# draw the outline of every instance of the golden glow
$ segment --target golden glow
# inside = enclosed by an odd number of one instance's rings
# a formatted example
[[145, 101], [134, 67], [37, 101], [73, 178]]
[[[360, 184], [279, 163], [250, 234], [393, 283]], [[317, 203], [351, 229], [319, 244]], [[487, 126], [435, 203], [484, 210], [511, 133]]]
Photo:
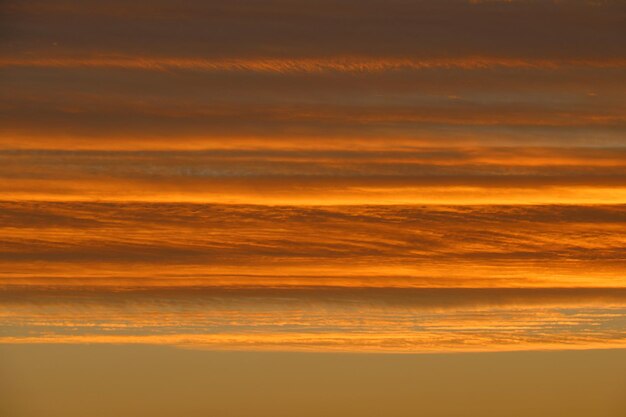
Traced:
[[[147, 343], [216, 349], [369, 352], [425, 352], [624, 348], [624, 302], [621, 289], [626, 288], [626, 61], [621, 46], [620, 8], [611, 2], [423, 1], [387, 5], [284, 2], [262, 4], [217, 1], [176, 4], [165, 2], [30, 2], [7, 5], [7, 42], [0, 57], [0, 73], [3, 81], [0, 129], [0, 322], [7, 330], [0, 337], [1, 343]], [[447, 297], [463, 299], [467, 304], [452, 303]], [[533, 21], [533, 30], [519, 26]]]

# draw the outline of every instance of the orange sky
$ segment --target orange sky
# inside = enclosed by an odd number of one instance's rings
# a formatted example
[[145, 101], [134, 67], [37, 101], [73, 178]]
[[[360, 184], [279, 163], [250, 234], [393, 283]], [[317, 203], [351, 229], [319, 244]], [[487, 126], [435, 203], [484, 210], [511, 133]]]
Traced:
[[[0, 280], [3, 304], [0, 313], [3, 343], [157, 343], [225, 349], [437, 352], [622, 347], [625, 341], [622, 288], [626, 287], [626, 61], [621, 2], [572, 0], [562, 2], [430, 0], [411, 2], [311, 2], [145, 1], [108, 3], [57, 0], [12, 2], [3, 5], [0, 62]], [[479, 311], [438, 307], [422, 318], [420, 305], [377, 304], [376, 291], [425, 291], [430, 288], [530, 291], [531, 304], [481, 307]], [[231, 295], [197, 304], [194, 297], [169, 302], [167, 293], [193, 289], [211, 292], [234, 289]], [[341, 290], [350, 300], [328, 305], [320, 288]], [[540, 292], [553, 287], [572, 298], [552, 305]], [[287, 291], [298, 303], [284, 306], [277, 295], [265, 299], [266, 290]], [[152, 289], [159, 294], [106, 302], [105, 298]], [[60, 299], [35, 300], [41, 290]], [[589, 302], [589, 290], [609, 291]], [[269, 325], [277, 317], [285, 317], [283, 325]]]
[[617, 0], [8, 0], [0, 2], [0, 417], [281, 417], [285, 416], [372, 417], [624, 417], [626, 395], [626, 1]]

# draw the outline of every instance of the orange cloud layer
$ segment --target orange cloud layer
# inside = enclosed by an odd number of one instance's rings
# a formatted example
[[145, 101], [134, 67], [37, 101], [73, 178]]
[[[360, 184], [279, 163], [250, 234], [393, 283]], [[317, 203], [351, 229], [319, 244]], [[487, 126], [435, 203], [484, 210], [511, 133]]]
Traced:
[[378, 72], [396, 70], [442, 69], [455, 68], [470, 70], [500, 68], [545, 69], [549, 70], [573, 67], [602, 68], [626, 68], [626, 59], [618, 58], [606, 58], [597, 60], [583, 59], [544, 59], [473, 56], [457, 58], [431, 58], [427, 59], [393, 58], [381, 59], [355, 56], [320, 58], [248, 58], [213, 59], [164, 57], [110, 56], [32, 58], [0, 56], [0, 67], [86, 68], [110, 68], [163, 71], [171, 70], [216, 71], [244, 71], [282, 73], [301, 72], [315, 73], [326, 72]]
[[318, 148], [296, 149], [261, 148], [217, 149], [187, 152], [165, 151], [141, 152], [100, 151], [10, 150], [0, 152], [0, 198], [7, 200], [134, 201], [285, 205], [423, 204], [619, 204], [626, 201], [626, 185], [624, 148], [611, 148], [449, 147], [445, 148], [390, 146], [386, 150], [341, 148], [326, 148], [318, 143]]
[[4, 284], [113, 285], [127, 283], [161, 286], [271, 286], [457, 287], [597, 287], [623, 287], [626, 268], [622, 254], [625, 246], [625, 206], [530, 206], [524, 205], [488, 206], [279, 206], [161, 203], [95, 203], [5, 202], [0, 205], [3, 240], [0, 247], [0, 273]]
[[173, 288], [162, 290], [118, 287], [112, 291], [89, 288], [62, 290], [46, 287], [34, 291], [17, 287], [0, 292], [2, 303], [10, 309], [0, 315], [0, 323], [8, 327], [0, 343], [76, 343], [161, 344], [210, 349], [251, 350], [374, 352], [444, 352], [614, 348], [626, 346], [623, 319], [626, 312], [626, 300], [622, 290], [457, 290], [418, 290], [312, 289], [279, 290], [231, 289], [206, 290]]

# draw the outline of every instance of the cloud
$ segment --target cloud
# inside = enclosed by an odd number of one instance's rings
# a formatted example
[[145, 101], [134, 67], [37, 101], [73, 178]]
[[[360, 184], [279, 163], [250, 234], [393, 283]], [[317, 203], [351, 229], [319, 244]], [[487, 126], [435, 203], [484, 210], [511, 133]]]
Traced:
[[276, 350], [430, 352], [523, 350], [528, 349], [577, 349], [624, 346], [623, 332], [626, 297], [623, 290], [569, 289], [516, 290], [512, 289], [428, 289], [416, 290], [311, 288], [290, 289], [230, 288], [203, 289], [195, 288], [119, 288], [112, 290], [84, 287], [79, 289], [19, 288], [2, 291], [2, 303], [9, 309], [0, 318], [5, 330], [0, 343], [123, 343], [162, 344], [213, 349]]
[[0, 211], [4, 226], [0, 253], [4, 283], [76, 283], [114, 285], [118, 282], [146, 282], [152, 285], [199, 285], [330, 286], [417, 287], [590, 286], [623, 287], [624, 206], [518, 206], [279, 206], [169, 203], [4, 202]]
[[218, 349], [423, 352], [624, 347], [626, 180], [623, 29], [621, 1], [482, 1], [450, 0], [337, 2], [333, 1], [168, 1], [24, 1], [3, 3], [0, 66], [0, 246], [0, 343], [150, 343]]
[[580, 1], [550, 2], [490, 2], [471, 4], [465, 0], [449, 1], [430, 0], [415, 2], [369, 0], [339, 5], [333, 1], [316, 2], [314, 6], [304, 1], [270, 1], [260, 5], [253, 1], [238, 2], [235, 6], [227, 1], [202, 2], [192, 1], [174, 5], [168, 2], [136, 2], [130, 7], [124, 2], [111, 2], [104, 6], [97, 2], [10, 2], [3, 7], [6, 17], [5, 32], [21, 41], [12, 47], [15, 52], [40, 52], [42, 45], [73, 52], [121, 52], [132, 55], [154, 51], [170, 55], [174, 52], [187, 55], [234, 56], [268, 54], [287, 56], [352, 55], [423, 56], [462, 55], [488, 55], [522, 57], [606, 58], [620, 56], [621, 22], [618, 18], [623, 10], [621, 2], [596, 3]]
[[406, 58], [386, 59], [347, 57], [289, 59], [285, 58], [247, 59], [217, 59], [121, 56], [113, 57], [75, 58], [13, 58], [7, 57], [0, 59], [0, 67], [53, 68], [99, 68], [149, 70], [156, 71], [183, 70], [219, 72], [233, 71], [281, 73], [301, 73], [346, 72], [350, 73], [434, 69], [453, 69], [476, 70], [505, 68], [526, 69], [542, 69], [553, 70], [571, 67], [576, 68], [626, 68], [626, 60], [621, 58], [596, 60], [582, 59], [528, 59], [472, 56], [460, 58], [444, 58], [414, 59]]

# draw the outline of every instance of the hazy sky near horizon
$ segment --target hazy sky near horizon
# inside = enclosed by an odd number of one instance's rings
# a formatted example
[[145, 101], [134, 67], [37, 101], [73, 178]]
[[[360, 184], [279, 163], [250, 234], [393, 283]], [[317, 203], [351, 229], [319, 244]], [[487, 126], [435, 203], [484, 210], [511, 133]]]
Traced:
[[[292, 415], [307, 403], [309, 415], [416, 415], [421, 408], [409, 400], [411, 389], [424, 392], [422, 414], [436, 416], [512, 415], [621, 417], [626, 405], [618, 400], [626, 390], [621, 364], [626, 343], [626, 2], [619, 0], [313, 0], [135, 0], [11, 0], [0, 3], [0, 388], [0, 412], [12, 417], [85, 416], [85, 405], [68, 397], [78, 380], [86, 380], [85, 395], [103, 392], [100, 415], [204, 415], [212, 411], [234, 416]], [[201, 400], [203, 372], [224, 362], [211, 377], [213, 394]], [[153, 377], [183, 381], [169, 399]], [[296, 367], [299, 379], [317, 373], [317, 378], [288, 390], [289, 368]], [[125, 392], [114, 385], [127, 376], [138, 385]], [[335, 380], [349, 384], [332, 395], [326, 382]], [[63, 359], [68, 375], [53, 366], [34, 366]], [[138, 406], [150, 394], [159, 397], [148, 408]], [[227, 401], [253, 397], [250, 408]], [[374, 382], [358, 380], [360, 365]], [[532, 382], [553, 382], [534, 392]], [[231, 370], [243, 380], [238, 392]], [[125, 369], [143, 359], [135, 374]], [[284, 407], [273, 404], [280, 392]], [[108, 374], [103, 363], [120, 374]]]
[[198, 417], [209, 415], [279, 417], [298, 415], [312, 417], [321, 415], [373, 417], [383, 415], [401, 416], [426, 415], [435, 417], [468, 416], [555, 417], [622, 416], [626, 405], [623, 394], [626, 381], [626, 350], [436, 354], [415, 355], [241, 352], [221, 352], [175, 349], [163, 346], [59, 345], [1, 345], [0, 353], [0, 412], [11, 417], [84, 417], [110, 417], [120, 415], [167, 417], [180, 415]]

